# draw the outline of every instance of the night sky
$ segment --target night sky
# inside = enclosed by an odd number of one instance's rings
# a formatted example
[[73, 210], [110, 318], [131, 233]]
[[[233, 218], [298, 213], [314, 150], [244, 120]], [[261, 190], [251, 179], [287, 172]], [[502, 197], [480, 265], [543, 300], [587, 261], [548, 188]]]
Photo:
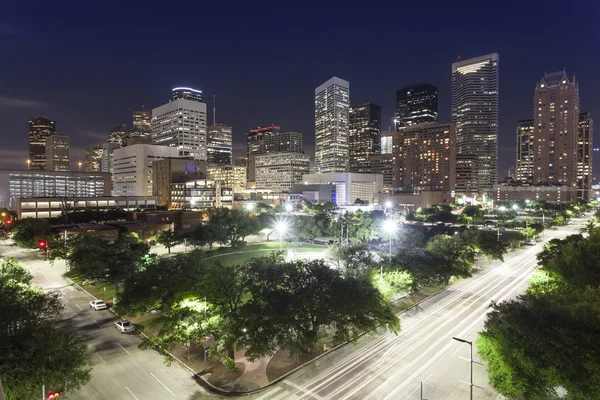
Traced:
[[[349, 81], [352, 106], [370, 101], [381, 105], [384, 118], [382, 129], [387, 130], [394, 110], [395, 90], [403, 84], [427, 79], [440, 89], [440, 122], [450, 121], [451, 65], [460, 55], [462, 59], [494, 52], [500, 54], [500, 100], [499, 177], [505, 177], [507, 168], [515, 163], [515, 132], [517, 120], [532, 118], [534, 84], [546, 73], [564, 69], [580, 81], [581, 111], [589, 111], [596, 122], [596, 147], [600, 147], [600, 1], [554, 1], [471, 2], [425, 1], [365, 2], [258, 2], [202, 1], [188, 2], [137, 2], [67, 2], [32, 1], [6, 2], [0, 14], [0, 136], [0, 167], [24, 167], [28, 152], [28, 119], [45, 115], [56, 121], [58, 133], [71, 136], [73, 164], [83, 159], [83, 147], [104, 142], [110, 129], [124, 123], [131, 126], [131, 111], [143, 104], [150, 109], [167, 102], [172, 86], [189, 86], [203, 90], [208, 109], [212, 111], [212, 94], [217, 95], [217, 121], [234, 127], [234, 150], [238, 156], [245, 152], [245, 134], [250, 128], [273, 123], [281, 125], [283, 131], [302, 131], [308, 152], [314, 147], [314, 88], [334, 75]], [[595, 171], [600, 171], [598, 152]]]

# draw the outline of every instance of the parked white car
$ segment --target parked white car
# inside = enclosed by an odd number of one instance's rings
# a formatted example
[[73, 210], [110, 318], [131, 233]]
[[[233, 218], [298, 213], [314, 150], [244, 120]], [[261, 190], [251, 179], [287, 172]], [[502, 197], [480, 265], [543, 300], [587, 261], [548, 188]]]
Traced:
[[106, 303], [102, 300], [94, 300], [89, 302], [90, 307], [97, 311], [100, 310], [107, 309], [107, 307]]
[[120, 320], [122, 321], [117, 321], [114, 323], [116, 328], [122, 333], [126, 333], [131, 332], [135, 330], [135, 328], [134, 324], [127, 320]]

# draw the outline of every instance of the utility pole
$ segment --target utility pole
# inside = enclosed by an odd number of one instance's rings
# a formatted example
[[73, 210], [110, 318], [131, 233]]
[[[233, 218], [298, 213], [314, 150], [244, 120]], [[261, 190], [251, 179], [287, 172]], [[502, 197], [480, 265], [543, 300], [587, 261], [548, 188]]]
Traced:
[[[468, 341], [457, 337], [453, 337], [453, 340], [455, 340], [459, 342], [469, 344], [470, 348], [470, 358], [468, 359], [461, 357], [460, 358], [470, 362], [470, 382], [468, 383], [470, 387], [470, 400], [473, 400], [473, 387], [475, 386], [481, 389], [485, 389], [483, 387], [477, 386], [473, 384], [473, 363], [479, 364], [480, 365], [484, 365], [482, 364], [474, 361], [473, 358], [473, 343], [472, 341]], [[466, 383], [468, 382], [465, 382], [461, 381], [461, 382]]]

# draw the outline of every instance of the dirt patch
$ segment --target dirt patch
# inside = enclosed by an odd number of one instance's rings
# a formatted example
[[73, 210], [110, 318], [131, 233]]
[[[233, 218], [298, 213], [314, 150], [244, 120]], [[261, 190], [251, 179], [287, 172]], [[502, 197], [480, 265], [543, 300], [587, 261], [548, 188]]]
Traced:
[[235, 371], [229, 371], [221, 364], [216, 365], [210, 369], [210, 374], [207, 380], [213, 385], [219, 387], [227, 383], [236, 381], [245, 371], [245, 363], [236, 362], [238, 369]]
[[303, 353], [295, 355], [291, 357], [289, 351], [286, 349], [281, 349], [277, 351], [268, 363], [266, 371], [267, 377], [270, 382], [299, 366], [313, 359], [324, 352], [323, 347], [315, 348], [312, 353]]

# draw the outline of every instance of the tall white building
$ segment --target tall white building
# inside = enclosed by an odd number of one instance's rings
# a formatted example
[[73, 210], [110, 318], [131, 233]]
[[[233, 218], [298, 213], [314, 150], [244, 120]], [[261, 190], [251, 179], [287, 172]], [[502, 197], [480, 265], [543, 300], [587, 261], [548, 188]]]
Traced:
[[170, 157], [178, 157], [179, 151], [177, 147], [162, 146], [143, 144], [137, 144], [113, 150], [114, 164], [112, 178], [114, 196], [152, 196], [152, 162], [158, 160]]
[[457, 62], [452, 64], [452, 122], [456, 124], [457, 148], [457, 154], [473, 156], [477, 157], [477, 184], [479, 194], [491, 193], [497, 181], [498, 151], [499, 80], [499, 56], [496, 52], [482, 56]]
[[304, 175], [309, 174], [310, 160], [309, 156], [303, 153], [289, 152], [283, 153], [272, 153], [261, 155], [257, 155], [255, 160], [256, 188], [271, 190], [275, 192], [288, 192], [293, 185], [302, 183]]
[[[332, 189], [328, 191], [332, 198], [326, 201], [331, 201], [338, 205], [349, 205], [354, 204], [357, 199], [371, 203], [375, 201], [376, 194], [382, 192], [383, 188], [383, 175], [379, 174], [352, 173], [346, 172], [342, 173], [322, 173], [303, 175], [303, 183], [310, 191], [316, 186], [321, 186], [326, 185]], [[313, 199], [307, 199], [309, 202]]]
[[202, 161], [207, 159], [206, 146], [207, 137], [206, 120], [206, 104], [200, 101], [202, 91], [186, 88], [185, 93], [179, 88], [174, 88], [171, 101], [152, 110], [152, 144], [177, 148], [178, 156], [191, 156]]
[[315, 168], [318, 173], [348, 171], [349, 165], [349, 109], [350, 105], [349, 92], [349, 82], [337, 77], [333, 77], [315, 89]]

